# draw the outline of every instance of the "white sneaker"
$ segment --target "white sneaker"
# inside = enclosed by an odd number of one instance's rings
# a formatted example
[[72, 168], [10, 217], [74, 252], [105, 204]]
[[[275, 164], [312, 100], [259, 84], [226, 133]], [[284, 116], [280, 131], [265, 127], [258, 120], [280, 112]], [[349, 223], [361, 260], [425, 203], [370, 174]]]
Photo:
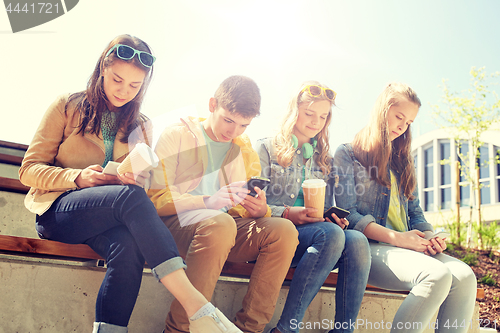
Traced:
[[234, 325], [220, 310], [216, 308], [215, 311], [208, 315], [202, 317], [193, 321], [189, 319], [190, 325], [189, 329], [191, 333], [244, 333]]

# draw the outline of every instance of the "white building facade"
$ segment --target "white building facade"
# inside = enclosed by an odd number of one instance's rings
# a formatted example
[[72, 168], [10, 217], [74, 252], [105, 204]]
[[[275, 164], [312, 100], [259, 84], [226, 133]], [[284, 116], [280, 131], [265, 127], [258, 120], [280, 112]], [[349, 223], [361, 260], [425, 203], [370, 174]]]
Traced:
[[[459, 177], [459, 190], [456, 186], [457, 171], [455, 167], [456, 161], [469, 164], [470, 168], [474, 171], [474, 161], [470, 142], [462, 139], [459, 147], [448, 131], [442, 129], [429, 132], [414, 139], [412, 143], [412, 152], [415, 163], [418, 187], [418, 194], [426, 219], [435, 226], [443, 226], [454, 221], [456, 215], [457, 191], [460, 191], [460, 209], [461, 221], [466, 222], [471, 220], [471, 206], [476, 207], [477, 203], [477, 197], [463, 173]], [[482, 220], [487, 222], [494, 221], [500, 221], [500, 166], [497, 162], [500, 156], [500, 131], [494, 130], [483, 133], [482, 141], [485, 143], [480, 148], [479, 171], [481, 185]], [[473, 208], [472, 221], [477, 222], [477, 214]], [[469, 156], [462, 160], [459, 156], [459, 152], [464, 156]], [[448, 160], [450, 163], [441, 163], [442, 160]]]

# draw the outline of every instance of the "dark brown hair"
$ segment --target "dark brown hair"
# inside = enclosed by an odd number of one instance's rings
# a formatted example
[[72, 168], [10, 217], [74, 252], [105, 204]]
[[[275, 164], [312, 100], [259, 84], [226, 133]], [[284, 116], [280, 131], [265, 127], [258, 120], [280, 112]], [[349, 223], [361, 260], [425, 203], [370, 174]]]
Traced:
[[153, 72], [153, 68], [148, 68], [142, 65], [137, 56], [129, 60], [123, 60], [117, 57], [115, 51], [105, 57], [109, 50], [116, 44], [122, 44], [130, 46], [137, 50], [152, 53], [150, 47], [143, 41], [136, 37], [128, 35], [121, 35], [113, 39], [102, 53], [88, 82], [86, 90], [70, 95], [68, 103], [73, 101], [76, 102], [76, 111], [80, 113], [80, 121], [78, 133], [84, 133], [87, 129], [90, 133], [98, 135], [101, 130], [101, 120], [103, 112], [107, 110], [107, 103], [108, 101], [103, 88], [103, 71], [117, 60], [130, 63], [144, 71], [146, 75], [141, 87], [135, 98], [123, 106], [117, 114], [116, 127], [124, 132], [123, 143], [127, 142], [128, 138], [132, 131], [146, 121], [147, 117], [140, 113], [140, 108], [145, 94], [150, 83]]
[[223, 81], [215, 92], [214, 97], [217, 101], [217, 105], [232, 113], [236, 113], [245, 118], [251, 118], [260, 115], [260, 108], [261, 98], [259, 89], [256, 83], [248, 77], [236, 75], [238, 76], [231, 76]]

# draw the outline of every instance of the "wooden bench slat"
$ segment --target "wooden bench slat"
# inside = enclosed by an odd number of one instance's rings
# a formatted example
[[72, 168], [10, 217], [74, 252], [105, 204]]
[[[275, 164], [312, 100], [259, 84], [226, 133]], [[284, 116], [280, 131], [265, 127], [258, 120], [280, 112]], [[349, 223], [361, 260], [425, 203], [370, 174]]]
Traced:
[[20, 166], [22, 162], [23, 158], [24, 157], [19, 156], [15, 156], [7, 154], [0, 153], [0, 162], [10, 164], [16, 165]]
[[28, 254], [40, 254], [76, 258], [93, 260], [94, 259], [103, 259], [97, 254], [91, 248], [84, 244], [68, 244], [59, 242], [40, 239], [20, 237], [4, 235], [0, 235], [0, 250], [25, 253]]
[[26, 151], [27, 150], [29, 146], [25, 144], [16, 143], [8, 141], [0, 140], [0, 147], [3, 147], [15, 149], [22, 150]]
[[[94, 260], [103, 259], [88, 246], [84, 244], [69, 244], [48, 240], [4, 235], [0, 235], [0, 250], [28, 254], [41, 254], [55, 256], [76, 258], [90, 260]], [[254, 267], [254, 263], [246, 263], [226, 262], [222, 270], [222, 275], [227, 276], [243, 278], [249, 278]], [[328, 276], [323, 285], [329, 287], [336, 287], [338, 275], [335, 271]], [[380, 292], [402, 294], [408, 294], [408, 291], [391, 291], [367, 285], [366, 290]], [[296, 268], [290, 268], [286, 276], [285, 280], [291, 280]], [[476, 297], [480, 299], [484, 298], [484, 289], [478, 287]]]
[[18, 179], [14, 179], [5, 177], [0, 177], [0, 190], [4, 190], [13, 192], [24, 193], [28, 193], [28, 192], [30, 188], [22, 184]]

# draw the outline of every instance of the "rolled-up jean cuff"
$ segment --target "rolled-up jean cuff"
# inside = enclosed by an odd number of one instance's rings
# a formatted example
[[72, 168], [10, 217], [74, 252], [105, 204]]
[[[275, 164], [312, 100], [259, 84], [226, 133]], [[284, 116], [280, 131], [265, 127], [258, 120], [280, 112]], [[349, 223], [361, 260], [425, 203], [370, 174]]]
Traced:
[[160, 279], [173, 272], [177, 270], [182, 268], [184, 269], [187, 267], [181, 257], [175, 257], [168, 260], [167, 260], [153, 268], [152, 271], [153, 276], [159, 281], [160, 281]]
[[93, 329], [93, 333], [125, 333], [129, 332], [127, 327], [119, 326], [107, 323], [99, 322], [94, 322]]

